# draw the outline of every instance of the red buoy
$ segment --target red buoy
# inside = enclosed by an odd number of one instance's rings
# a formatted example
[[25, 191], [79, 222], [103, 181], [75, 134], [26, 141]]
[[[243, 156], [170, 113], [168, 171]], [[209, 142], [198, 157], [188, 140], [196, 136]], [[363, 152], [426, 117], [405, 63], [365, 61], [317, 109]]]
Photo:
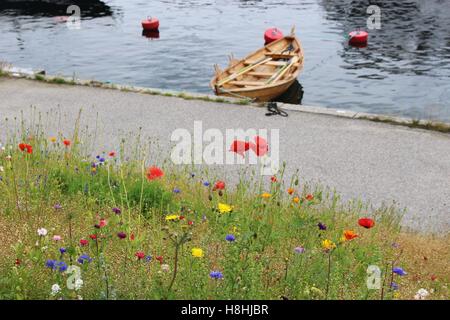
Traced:
[[266, 29], [264, 36], [265, 41], [265, 45], [280, 39], [284, 37], [282, 31], [276, 28], [271, 28], [267, 30]]
[[349, 44], [352, 46], [359, 47], [363, 47], [367, 46], [368, 38], [368, 33], [365, 31], [353, 31], [349, 33]]
[[142, 26], [144, 30], [151, 31], [155, 31], [159, 29], [159, 20], [156, 18], [147, 18], [147, 19], [142, 21]]

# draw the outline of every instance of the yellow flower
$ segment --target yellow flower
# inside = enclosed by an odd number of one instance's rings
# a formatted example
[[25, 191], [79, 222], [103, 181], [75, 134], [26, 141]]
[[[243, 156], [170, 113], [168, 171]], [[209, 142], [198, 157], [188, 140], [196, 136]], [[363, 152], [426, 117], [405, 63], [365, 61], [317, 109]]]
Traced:
[[192, 256], [198, 258], [202, 258], [204, 255], [203, 250], [200, 248], [192, 248]]
[[266, 199], [271, 197], [271, 194], [270, 193], [266, 193], [266, 192], [262, 194], [261, 197]]
[[294, 197], [293, 200], [294, 203], [299, 203], [300, 200], [299, 197]]
[[95, 167], [91, 167], [91, 172], [95, 173], [97, 170], [97, 168]]
[[225, 214], [223, 213], [228, 213], [232, 212], [233, 208], [234, 207], [227, 204], [219, 203], [218, 205], [218, 209], [220, 213]]
[[53, 143], [55, 143], [57, 140], [57, 138], [53, 136], [48, 139]]
[[336, 245], [330, 240], [326, 239], [322, 241], [322, 247], [326, 250], [330, 250], [336, 248]]
[[171, 214], [173, 215], [169, 215], [165, 217], [166, 222], [167, 221], [171, 221], [178, 220], [179, 218], [179, 216], [175, 214]]

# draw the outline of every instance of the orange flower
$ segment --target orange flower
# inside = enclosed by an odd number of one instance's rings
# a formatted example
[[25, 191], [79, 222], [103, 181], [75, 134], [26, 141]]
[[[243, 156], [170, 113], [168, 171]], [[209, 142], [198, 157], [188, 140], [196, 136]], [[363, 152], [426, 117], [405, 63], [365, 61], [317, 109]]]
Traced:
[[315, 198], [314, 197], [312, 194], [308, 194], [308, 196], [307, 194], [305, 198], [307, 199], [305, 200], [311, 201]]
[[287, 191], [288, 194], [291, 195], [293, 194], [295, 190], [292, 188], [288, 188]]
[[351, 230], [345, 230], [344, 232], [344, 236], [346, 240], [351, 240], [359, 236], [353, 231]]
[[149, 167], [146, 175], [148, 180], [152, 180], [159, 179], [164, 176], [164, 172], [159, 168], [155, 166], [150, 166], [152, 167]]
[[300, 202], [300, 198], [298, 197], [294, 197], [293, 200], [294, 203], [299, 203]]
[[110, 151], [108, 155], [111, 157], [115, 157], [116, 153], [113, 151], [111, 151], [111, 153]]
[[64, 138], [63, 143], [66, 147], [69, 147], [71, 145], [71, 141], [67, 139], [65, 139]]

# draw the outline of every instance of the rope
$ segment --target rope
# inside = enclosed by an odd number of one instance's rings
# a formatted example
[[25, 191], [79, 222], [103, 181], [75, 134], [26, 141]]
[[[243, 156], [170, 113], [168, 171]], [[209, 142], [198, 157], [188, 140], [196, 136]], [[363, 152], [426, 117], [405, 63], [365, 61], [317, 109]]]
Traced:
[[279, 115], [283, 117], [288, 117], [288, 113], [283, 110], [279, 108], [276, 102], [268, 102], [267, 104], [267, 108], [268, 112], [265, 114], [266, 116]]

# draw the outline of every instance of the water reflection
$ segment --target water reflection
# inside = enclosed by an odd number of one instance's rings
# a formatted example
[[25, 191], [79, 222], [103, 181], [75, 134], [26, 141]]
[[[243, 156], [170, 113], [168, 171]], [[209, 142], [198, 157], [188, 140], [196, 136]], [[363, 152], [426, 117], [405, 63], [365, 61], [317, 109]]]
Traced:
[[143, 30], [142, 32], [142, 36], [153, 40], [154, 39], [159, 39], [160, 37], [160, 33], [159, 31], [151, 30]]
[[[436, 0], [405, 0], [401, 1], [382, 1], [378, 4], [381, 10], [381, 30], [369, 30], [369, 45], [367, 50], [358, 50], [345, 45], [341, 55], [347, 64], [342, 67], [349, 69], [355, 69], [364, 68], [376, 71], [376, 78], [383, 79], [387, 76], [382, 73], [395, 74], [428, 75], [435, 74], [437, 68], [450, 69], [450, 29], [448, 25], [448, 17], [450, 13], [450, 1]], [[321, 4], [326, 12], [326, 19], [338, 21], [345, 33], [358, 28], [365, 28], [368, 15], [366, 11], [371, 1], [366, 0], [338, 1], [321, 0]], [[375, 72], [370, 78], [375, 78]], [[364, 61], [363, 64], [357, 63]]]
[[274, 99], [274, 101], [279, 102], [293, 104], [301, 104], [302, 102], [304, 93], [303, 86], [296, 80], [289, 88], [289, 89], [280, 96]]
[[23, 15], [32, 16], [39, 16], [46, 17], [67, 15], [67, 8], [71, 5], [78, 5], [81, 10], [81, 16], [93, 18], [95, 17], [108, 16], [112, 15], [112, 9], [102, 1], [94, 0], [57, 0], [52, 2], [36, 0], [0, 0], [0, 14], [15, 16]]

